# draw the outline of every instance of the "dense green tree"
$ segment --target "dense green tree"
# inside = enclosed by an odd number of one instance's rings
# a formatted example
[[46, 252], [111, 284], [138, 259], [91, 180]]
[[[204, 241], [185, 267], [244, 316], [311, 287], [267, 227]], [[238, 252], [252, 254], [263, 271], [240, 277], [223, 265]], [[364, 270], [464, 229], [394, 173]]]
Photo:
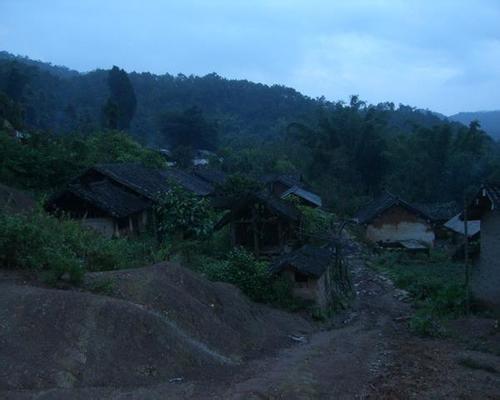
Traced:
[[[115, 111], [117, 114], [116, 128], [126, 130], [128, 130], [135, 113], [137, 105], [137, 101], [134, 89], [126, 72], [116, 66], [113, 66], [108, 75], [108, 84], [110, 95], [109, 99], [105, 106], [105, 111], [110, 112], [110, 109], [116, 107], [116, 110], [111, 111], [114, 115]], [[108, 117], [107, 121], [108, 123], [112, 120]], [[116, 127], [110, 127], [113, 129]]]
[[114, 130], [118, 129], [119, 123], [119, 114], [120, 114], [118, 106], [112, 99], [108, 99], [102, 110], [102, 126], [108, 129]]
[[162, 115], [159, 122], [161, 131], [165, 142], [173, 149], [181, 146], [196, 149], [215, 150], [217, 143], [217, 128], [216, 123], [207, 119], [200, 108], [196, 107], [191, 107], [182, 111], [168, 111]]
[[0, 91], [0, 129], [1, 129], [3, 120], [11, 124], [13, 128], [17, 129], [21, 129], [23, 122], [23, 113], [20, 105], [7, 96], [7, 95]]

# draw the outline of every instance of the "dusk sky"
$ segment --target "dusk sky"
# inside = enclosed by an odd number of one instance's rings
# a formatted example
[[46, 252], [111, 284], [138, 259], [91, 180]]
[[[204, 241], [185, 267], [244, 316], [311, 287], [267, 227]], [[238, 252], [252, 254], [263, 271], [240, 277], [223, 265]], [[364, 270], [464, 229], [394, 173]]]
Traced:
[[500, 0], [344, 0], [268, 0], [239, 1], [235, 0], [162, 0], [0, 0], [0, 49], [82, 71], [117, 65], [129, 71], [147, 71], [159, 74], [178, 73], [202, 75], [215, 72], [225, 77], [246, 79], [258, 82], [287, 85], [313, 97], [324, 95], [328, 100], [345, 100], [353, 93], [372, 103], [391, 101], [451, 114], [456, 112], [500, 109]]

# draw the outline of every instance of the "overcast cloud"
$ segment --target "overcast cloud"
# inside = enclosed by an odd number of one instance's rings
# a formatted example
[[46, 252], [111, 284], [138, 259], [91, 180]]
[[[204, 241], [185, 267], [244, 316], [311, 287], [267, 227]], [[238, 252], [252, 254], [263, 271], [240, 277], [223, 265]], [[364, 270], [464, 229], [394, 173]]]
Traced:
[[285, 84], [313, 97], [324, 95], [329, 100], [347, 99], [350, 94], [357, 94], [369, 102], [393, 101], [450, 114], [455, 112], [500, 109], [500, 0], [268, 0], [239, 1], [235, 0], [141, 0], [0, 0], [0, 49], [84, 71], [117, 65], [129, 71], [148, 71], [161, 74], [166, 72], [203, 75], [212, 72], [231, 78], [242, 78], [270, 84]]

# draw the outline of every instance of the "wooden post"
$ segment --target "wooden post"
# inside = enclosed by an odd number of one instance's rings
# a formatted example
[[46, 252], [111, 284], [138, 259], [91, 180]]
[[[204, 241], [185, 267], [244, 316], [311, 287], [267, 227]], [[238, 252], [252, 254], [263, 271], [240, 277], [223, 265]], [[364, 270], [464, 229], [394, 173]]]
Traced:
[[465, 301], [466, 313], [469, 314], [470, 310], [470, 276], [469, 259], [468, 236], [468, 223], [467, 206], [467, 202], [464, 194], [464, 210], [463, 214], [464, 226], [464, 251], [465, 285]]

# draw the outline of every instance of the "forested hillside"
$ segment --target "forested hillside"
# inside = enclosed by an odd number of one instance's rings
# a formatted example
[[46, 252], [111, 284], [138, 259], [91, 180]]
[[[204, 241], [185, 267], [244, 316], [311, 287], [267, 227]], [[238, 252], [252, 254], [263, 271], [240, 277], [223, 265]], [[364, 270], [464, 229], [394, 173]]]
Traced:
[[[282, 133], [288, 123], [309, 117], [318, 108], [331, 108], [333, 104], [323, 99], [312, 99], [291, 88], [276, 85], [272, 86], [250, 82], [246, 80], [228, 80], [214, 73], [202, 77], [179, 75], [159, 75], [132, 72], [128, 75], [138, 103], [129, 130], [142, 143], [164, 145], [161, 120], [164, 113], [175, 110], [183, 110], [196, 106], [212, 119], [217, 120], [220, 132], [230, 135], [255, 135], [259, 137], [274, 137]], [[53, 131], [57, 133], [94, 131], [102, 125], [102, 112], [110, 95], [107, 70], [98, 70], [82, 73], [23, 57], [16, 57], [6, 52], [0, 52], [0, 89], [22, 105], [26, 127]], [[430, 127], [443, 122], [430, 112], [416, 110], [412, 107], [387, 105], [391, 112], [390, 121], [395, 129], [411, 130], [414, 124]]]
[[[213, 74], [202, 77], [166, 74], [161, 76], [148, 73], [127, 73], [119, 68], [81, 73], [24, 58], [15, 57], [4, 52], [0, 56], [0, 118], [4, 127], [38, 134], [22, 145], [2, 141], [2, 158], [7, 161], [0, 170], [0, 180], [12, 184], [26, 180], [26, 185], [43, 191], [64, 183], [70, 175], [95, 162], [152, 158], [143, 154], [139, 144], [155, 148], [169, 146], [180, 165], [188, 167], [194, 150], [202, 148], [216, 151], [221, 156], [214, 160], [215, 166], [231, 174], [243, 174], [257, 177], [271, 172], [299, 173], [324, 197], [326, 206], [340, 212], [351, 213], [362, 203], [385, 188], [394, 191], [411, 201], [428, 202], [462, 200], [464, 194], [473, 192], [483, 180], [500, 180], [500, 149], [476, 122], [468, 126], [444, 120], [434, 113], [391, 103], [368, 105], [355, 95], [347, 103], [308, 98], [291, 88], [258, 84], [243, 80], [229, 80]], [[131, 137], [108, 133], [117, 131], [128, 133]]]

